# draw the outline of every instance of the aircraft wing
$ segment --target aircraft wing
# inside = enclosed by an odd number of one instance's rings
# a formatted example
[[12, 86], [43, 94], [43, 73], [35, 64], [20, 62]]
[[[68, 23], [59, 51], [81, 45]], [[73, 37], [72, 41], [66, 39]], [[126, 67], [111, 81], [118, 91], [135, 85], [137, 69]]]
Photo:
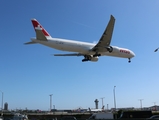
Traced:
[[83, 56], [85, 54], [77, 53], [74, 53], [70, 54], [54, 54], [54, 56]]
[[104, 52], [108, 50], [104, 47], [108, 47], [110, 45], [113, 32], [115, 22], [115, 18], [111, 15], [110, 20], [104, 32], [99, 41], [92, 49], [92, 51], [99, 52]]

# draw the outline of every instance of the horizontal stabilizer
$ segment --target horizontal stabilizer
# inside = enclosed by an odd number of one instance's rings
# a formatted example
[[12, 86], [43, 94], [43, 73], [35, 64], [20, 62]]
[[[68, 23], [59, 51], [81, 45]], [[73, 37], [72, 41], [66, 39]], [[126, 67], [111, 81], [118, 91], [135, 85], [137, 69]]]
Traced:
[[83, 54], [77, 53], [74, 53], [70, 54], [54, 54], [54, 56], [83, 56]]
[[28, 42], [24, 43], [25, 45], [30, 44], [36, 44], [36, 42], [30, 41], [32, 42]]

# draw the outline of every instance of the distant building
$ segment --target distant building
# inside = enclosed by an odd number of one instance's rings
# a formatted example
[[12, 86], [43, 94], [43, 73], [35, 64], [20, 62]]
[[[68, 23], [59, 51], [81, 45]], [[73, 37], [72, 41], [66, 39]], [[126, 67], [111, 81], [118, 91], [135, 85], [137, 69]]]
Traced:
[[4, 105], [4, 110], [8, 110], [8, 104], [7, 101]]

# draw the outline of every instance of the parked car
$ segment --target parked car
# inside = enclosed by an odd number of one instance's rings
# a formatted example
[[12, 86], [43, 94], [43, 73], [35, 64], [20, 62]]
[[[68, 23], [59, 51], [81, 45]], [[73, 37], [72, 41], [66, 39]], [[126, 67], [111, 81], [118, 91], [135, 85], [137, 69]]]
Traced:
[[131, 118], [145, 118], [145, 119], [149, 118], [153, 115], [152, 112], [153, 111], [148, 110], [150, 111], [146, 110], [140, 111], [133, 110], [135, 111], [123, 111], [120, 116], [119, 119], [128, 118], [126, 119]]
[[149, 118], [147, 120], [155, 119], [159, 119], [159, 115], [154, 115]]

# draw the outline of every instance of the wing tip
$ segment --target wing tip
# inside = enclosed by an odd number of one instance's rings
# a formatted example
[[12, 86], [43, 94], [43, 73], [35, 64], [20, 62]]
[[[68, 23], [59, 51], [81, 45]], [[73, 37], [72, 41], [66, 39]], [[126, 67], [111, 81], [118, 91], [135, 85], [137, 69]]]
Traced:
[[112, 17], [115, 21], [115, 17], [111, 14], [111, 19]]

